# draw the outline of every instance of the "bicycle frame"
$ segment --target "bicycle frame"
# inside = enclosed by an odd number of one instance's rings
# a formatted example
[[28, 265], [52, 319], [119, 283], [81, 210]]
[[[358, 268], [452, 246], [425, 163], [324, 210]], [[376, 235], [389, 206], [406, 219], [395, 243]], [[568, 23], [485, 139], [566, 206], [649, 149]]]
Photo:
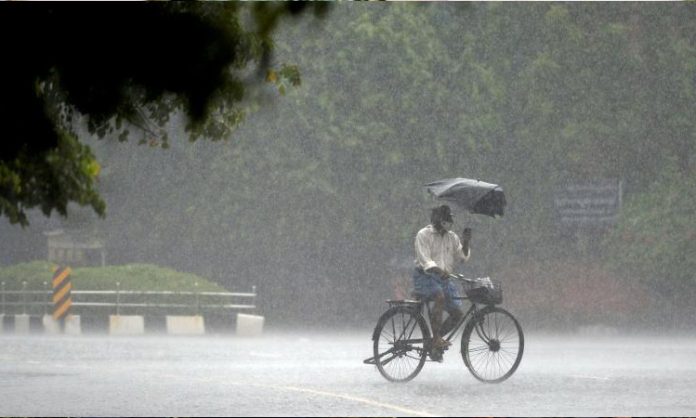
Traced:
[[[471, 303], [469, 308], [459, 321], [452, 329], [444, 339], [449, 342], [453, 340], [457, 334], [470, 317], [472, 318], [477, 313], [478, 309], [475, 303]], [[424, 310], [428, 313], [425, 317], [429, 328], [432, 335], [432, 328], [430, 302], [428, 301], [423, 301], [421, 302], [424, 306]], [[468, 300], [468, 298], [464, 297], [454, 297], [453, 300]]]

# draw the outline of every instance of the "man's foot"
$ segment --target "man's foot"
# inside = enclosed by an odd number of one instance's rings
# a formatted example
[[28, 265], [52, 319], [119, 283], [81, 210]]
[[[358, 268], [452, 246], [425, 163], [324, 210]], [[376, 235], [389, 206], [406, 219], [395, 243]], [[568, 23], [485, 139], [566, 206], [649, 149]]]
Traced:
[[448, 348], [451, 344], [450, 342], [445, 340], [441, 338], [437, 338], [439, 339], [434, 340], [432, 346], [433, 350], [443, 350]]
[[443, 354], [441, 350], [439, 349], [435, 349], [430, 352], [429, 355], [432, 361], [441, 362], [443, 361]]

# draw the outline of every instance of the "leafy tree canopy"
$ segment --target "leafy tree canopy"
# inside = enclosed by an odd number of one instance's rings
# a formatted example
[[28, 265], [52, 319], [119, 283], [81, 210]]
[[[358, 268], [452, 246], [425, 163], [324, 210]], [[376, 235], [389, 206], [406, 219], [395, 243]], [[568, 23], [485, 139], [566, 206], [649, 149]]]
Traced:
[[[113, 133], [125, 141], [133, 128], [139, 128], [151, 136], [148, 142], [168, 147], [166, 133], [161, 128], [176, 110], [189, 117], [186, 129], [193, 140], [203, 136], [215, 139], [224, 138], [244, 117], [242, 102], [250, 87], [265, 79], [283, 88], [286, 82], [299, 84], [297, 68], [288, 65], [275, 72], [269, 67], [272, 44], [270, 36], [280, 19], [307, 10], [306, 3], [217, 3], [79, 4], [3, 4], [0, 8], [0, 36], [3, 42], [4, 62], [0, 69], [0, 82], [3, 94], [0, 100], [0, 121], [4, 129], [0, 145], [0, 215], [7, 216], [12, 223], [27, 224], [26, 210], [38, 206], [47, 216], [54, 210], [65, 216], [70, 201], [89, 206], [103, 216], [106, 206], [93, 185], [100, 169], [90, 149], [76, 140], [74, 122], [80, 114], [85, 117], [89, 131], [101, 137]], [[317, 15], [326, 12], [326, 5], [318, 4], [312, 7]]]

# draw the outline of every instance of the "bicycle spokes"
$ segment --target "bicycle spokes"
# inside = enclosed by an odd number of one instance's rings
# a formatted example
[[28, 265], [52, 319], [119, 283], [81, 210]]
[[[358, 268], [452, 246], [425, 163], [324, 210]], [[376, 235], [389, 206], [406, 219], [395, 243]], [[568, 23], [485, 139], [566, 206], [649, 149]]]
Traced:
[[386, 315], [377, 330], [374, 345], [374, 355], [375, 363], [382, 374], [388, 379], [394, 381], [406, 381], [414, 377], [420, 370], [425, 360], [424, 342], [426, 334], [424, 321], [420, 315], [408, 309], [394, 309]]
[[504, 380], [513, 373], [520, 361], [523, 349], [523, 336], [518, 323], [510, 314], [500, 308], [488, 308], [477, 315], [469, 326], [462, 342], [462, 354], [465, 362], [473, 374], [480, 380], [488, 382], [498, 382]]

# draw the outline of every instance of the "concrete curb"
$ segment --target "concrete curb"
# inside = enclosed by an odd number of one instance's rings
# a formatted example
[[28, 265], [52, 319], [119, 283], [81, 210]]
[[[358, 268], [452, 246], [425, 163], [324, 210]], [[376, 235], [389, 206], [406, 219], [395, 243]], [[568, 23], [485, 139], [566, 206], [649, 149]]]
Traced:
[[144, 317], [139, 315], [126, 316], [120, 315], [109, 315], [109, 335], [140, 335], [144, 334]]
[[30, 315], [26, 314], [19, 314], [14, 316], [14, 320], [15, 328], [14, 330], [15, 334], [19, 334], [24, 335], [30, 333], [31, 327], [30, 323], [31, 319]]
[[191, 316], [176, 316], [166, 315], [166, 326], [168, 334], [177, 335], [201, 335], [205, 334], [205, 328], [204, 319], [201, 315]]
[[78, 315], [67, 315], [65, 319], [64, 328], [64, 333], [68, 335], [81, 335], [82, 331], [81, 330], [81, 317]]
[[43, 315], [42, 320], [43, 327], [46, 334], [61, 334], [62, 332], [60, 321], [53, 319], [52, 315]]
[[238, 336], [251, 337], [261, 336], [264, 322], [264, 317], [256, 315], [244, 314], [237, 314], [236, 333]]

